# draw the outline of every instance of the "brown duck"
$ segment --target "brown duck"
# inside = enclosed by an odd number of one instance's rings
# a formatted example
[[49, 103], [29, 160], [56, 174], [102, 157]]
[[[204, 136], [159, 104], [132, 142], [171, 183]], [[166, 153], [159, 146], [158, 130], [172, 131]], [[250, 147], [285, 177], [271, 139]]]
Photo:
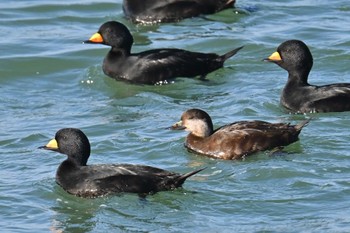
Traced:
[[263, 121], [240, 121], [225, 125], [213, 131], [213, 124], [210, 116], [205, 111], [198, 109], [191, 109], [184, 112], [181, 117], [181, 120], [172, 126], [171, 129], [183, 129], [190, 132], [185, 141], [185, 147], [190, 151], [211, 157], [229, 160], [238, 159], [255, 152], [267, 150], [288, 145], [298, 140], [298, 136], [302, 129], [308, 122], [307, 120], [297, 125], [292, 125], [285, 123], [271, 123]]

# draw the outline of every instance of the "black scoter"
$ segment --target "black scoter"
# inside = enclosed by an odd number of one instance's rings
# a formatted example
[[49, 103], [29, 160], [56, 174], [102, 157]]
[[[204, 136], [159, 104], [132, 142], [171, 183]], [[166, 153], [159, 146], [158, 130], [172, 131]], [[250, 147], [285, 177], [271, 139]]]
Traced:
[[150, 24], [166, 22], [176, 22], [181, 20], [185, 18], [189, 18], [198, 16], [204, 14], [212, 14], [229, 8], [233, 8], [236, 0], [141, 0], [123, 0], [123, 11], [126, 17], [135, 23]]
[[131, 53], [131, 49], [133, 42], [133, 38], [127, 27], [121, 23], [114, 21], [110, 21], [103, 24], [95, 34], [88, 40], [83, 43], [94, 43], [107, 45], [112, 47], [104, 59], [102, 68], [105, 74], [113, 78], [140, 84], [160, 84], [165, 83], [176, 77], [193, 77], [200, 76], [203, 78], [209, 73], [223, 67], [224, 62], [229, 58], [237, 53], [242, 47], [237, 48], [221, 56], [213, 53], [203, 53], [187, 51], [188, 50], [166, 48], [150, 50], [138, 53]]
[[211, 118], [205, 111], [198, 109], [190, 109], [182, 113], [181, 120], [172, 126], [171, 129], [178, 130], [185, 130], [190, 132], [187, 137], [184, 145], [189, 151], [215, 158], [229, 160], [239, 159], [256, 152], [283, 147], [297, 141], [302, 128], [308, 123], [308, 120], [304, 121], [297, 125], [292, 125], [285, 123], [271, 123], [263, 121], [240, 121], [225, 125], [214, 130]]
[[305, 43], [299, 40], [289, 40], [282, 43], [272, 55], [264, 60], [275, 63], [284, 69], [288, 71], [288, 80], [283, 90], [281, 97], [281, 104], [288, 110], [294, 113], [306, 113], [329, 112], [335, 112], [350, 111], [350, 83], [340, 83], [321, 86], [311, 85], [308, 82], [308, 76], [311, 70], [313, 63], [313, 58], [309, 49]]
[[90, 154], [90, 144], [88, 138], [81, 130], [74, 128], [65, 128], [58, 131], [53, 139], [45, 146], [39, 147], [40, 148], [59, 152], [69, 157], [59, 165], [56, 175], [56, 182], [66, 191], [71, 194], [81, 197], [93, 198], [110, 194], [123, 192], [134, 193], [145, 195], [154, 193], [160, 191], [171, 190], [181, 186], [187, 178], [204, 169], [201, 169], [184, 174], [179, 174], [154, 167], [141, 165], [123, 164], [112, 164], [86, 165]]

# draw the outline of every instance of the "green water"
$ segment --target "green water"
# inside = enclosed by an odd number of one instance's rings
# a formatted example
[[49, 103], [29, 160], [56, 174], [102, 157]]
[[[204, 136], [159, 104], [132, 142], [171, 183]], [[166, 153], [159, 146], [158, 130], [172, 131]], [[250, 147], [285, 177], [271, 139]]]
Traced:
[[[151, 26], [135, 26], [123, 18], [121, 1], [73, 1], [24, 0], [0, 3], [0, 72], [0, 129], [0, 227], [2, 232], [350, 232], [350, 158], [349, 112], [311, 115], [313, 119], [300, 135], [300, 141], [287, 147], [284, 151], [272, 156], [267, 152], [259, 153], [240, 161], [227, 161], [215, 160], [188, 153], [182, 146], [186, 133], [164, 129], [180, 119], [183, 110], [194, 107], [204, 109], [210, 114], [216, 127], [235, 121], [259, 119], [274, 122], [298, 122], [311, 116], [290, 115], [279, 106], [279, 96], [287, 77], [286, 72], [274, 64], [262, 62], [286, 39], [302, 39], [310, 48], [314, 57], [314, 66], [309, 80], [313, 85], [349, 81], [350, 36], [349, 32], [350, 10], [348, 1], [237, 1], [237, 10], [230, 9], [212, 16], [189, 19], [176, 23]], [[59, 128], [80, 127], [90, 138], [93, 153], [88, 163], [130, 163], [151, 165], [178, 172], [185, 172], [202, 167], [208, 168], [187, 181], [182, 189], [154, 194], [143, 200], [131, 194], [94, 199], [81, 199], [65, 193], [54, 181], [55, 171], [65, 156], [36, 149], [48, 142]], [[174, 84], [163, 86], [138, 86], [112, 80], [102, 73], [101, 64], [108, 47], [80, 43], [92, 35], [103, 22], [114, 19], [125, 23], [135, 36], [134, 52], [163, 47], [183, 48], [195, 51], [223, 53], [242, 45], [246, 46], [236, 56], [226, 62], [225, 68], [209, 75], [206, 82], [195, 79], [177, 79]]]

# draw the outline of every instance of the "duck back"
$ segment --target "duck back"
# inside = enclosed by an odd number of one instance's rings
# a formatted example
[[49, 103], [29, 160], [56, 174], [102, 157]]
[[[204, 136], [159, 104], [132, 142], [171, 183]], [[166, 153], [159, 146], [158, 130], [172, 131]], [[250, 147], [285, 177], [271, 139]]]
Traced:
[[186, 140], [185, 145], [188, 149], [197, 153], [217, 158], [230, 160], [231, 159], [238, 159], [255, 152], [273, 149], [273, 148], [286, 146], [298, 140], [298, 136], [301, 130], [308, 122], [308, 120], [297, 125], [291, 125], [283, 123], [270, 123], [262, 121], [241, 121], [226, 125], [221, 127], [214, 131], [214, 133], [208, 137], [202, 138], [194, 136], [196, 135], [189, 134]]
[[180, 20], [186, 18], [194, 17], [203, 14], [211, 14], [234, 6], [235, 0], [145, 0], [141, 1], [137, 0], [123, 0], [123, 10], [126, 17], [136, 23], [152, 23], [171, 22], [175, 22]]

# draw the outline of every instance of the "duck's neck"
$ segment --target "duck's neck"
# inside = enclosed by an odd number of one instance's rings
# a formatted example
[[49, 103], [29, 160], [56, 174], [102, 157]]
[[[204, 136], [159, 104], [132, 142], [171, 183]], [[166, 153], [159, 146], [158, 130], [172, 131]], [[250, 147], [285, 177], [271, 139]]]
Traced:
[[203, 137], [208, 137], [213, 134], [213, 130], [211, 129], [209, 129], [205, 131], [203, 135]]
[[72, 159], [68, 158], [60, 164], [59, 168], [67, 170], [74, 169], [81, 166], [85, 166], [83, 165], [80, 163], [79, 163]]
[[287, 74], [289, 74], [287, 84], [287, 86], [309, 86], [308, 81], [307, 82], [308, 76], [310, 71], [297, 71], [299, 72], [293, 71], [291, 71]]
[[194, 136], [192, 137], [203, 138], [209, 137], [212, 133], [207, 132], [203, 132], [199, 133], [201, 134], [192, 132], [188, 135]]
[[308, 73], [310, 72], [305, 72], [303, 73], [299, 72], [295, 73], [289, 72], [289, 75], [287, 83], [284, 88], [280, 99], [281, 104], [287, 109], [292, 112], [298, 112], [305, 101], [305, 99], [308, 94], [308, 90], [310, 86], [307, 81]]
[[56, 175], [56, 181], [59, 185], [68, 189], [72, 188], [71, 187], [66, 185], [71, 184], [75, 183], [73, 181], [73, 180], [75, 177], [74, 175], [79, 168], [80, 166], [73, 162], [72, 160], [67, 159], [61, 163], [57, 170]]
[[112, 47], [110, 51], [109, 52], [110, 55], [117, 56], [129, 56], [131, 53], [131, 47], [129, 48], [130, 47], [126, 48], [122, 48]]

